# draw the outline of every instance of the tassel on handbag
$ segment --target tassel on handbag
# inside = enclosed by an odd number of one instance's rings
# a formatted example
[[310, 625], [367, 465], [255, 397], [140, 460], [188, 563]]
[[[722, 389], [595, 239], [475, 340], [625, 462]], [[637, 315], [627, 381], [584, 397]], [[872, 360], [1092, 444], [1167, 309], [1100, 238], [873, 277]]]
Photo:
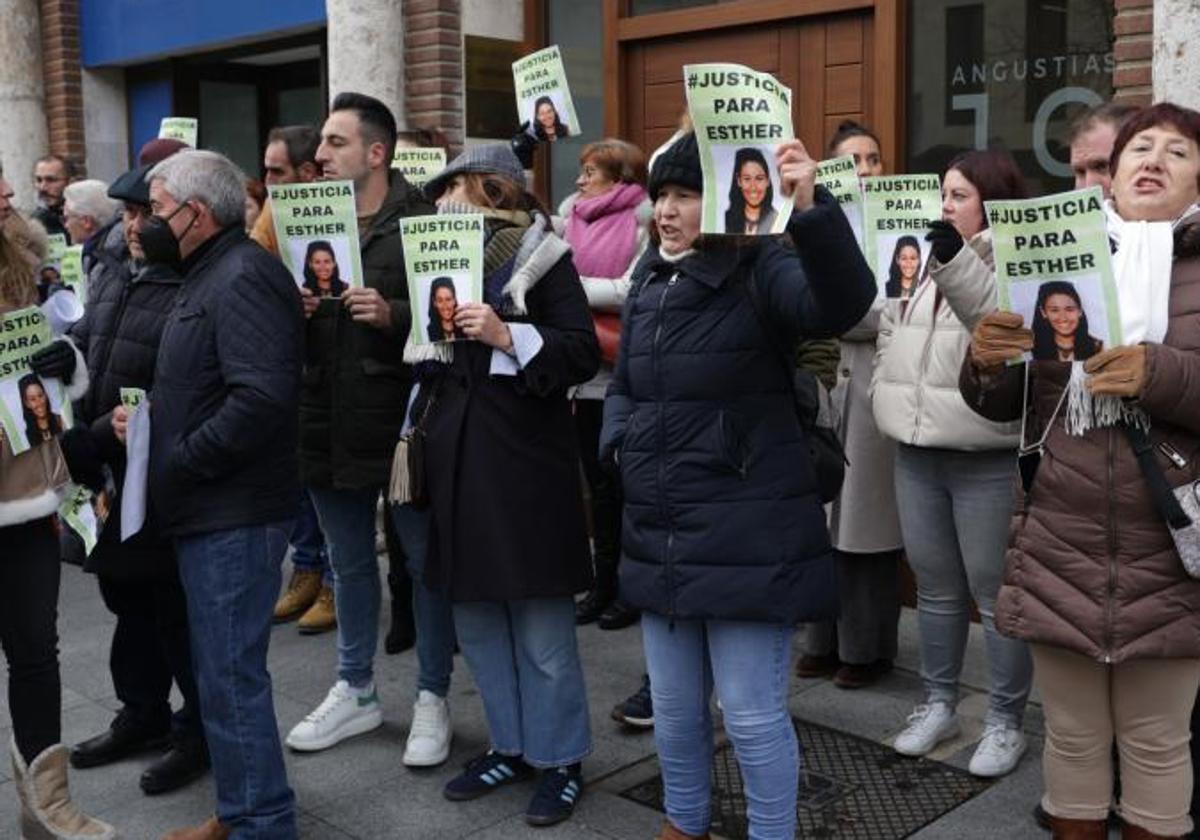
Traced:
[[425, 424], [436, 399], [436, 393], [430, 397], [418, 422], [400, 436], [394, 451], [388, 494], [389, 501], [395, 504], [406, 504], [419, 508], [425, 507], [428, 503], [428, 490], [425, 477]]

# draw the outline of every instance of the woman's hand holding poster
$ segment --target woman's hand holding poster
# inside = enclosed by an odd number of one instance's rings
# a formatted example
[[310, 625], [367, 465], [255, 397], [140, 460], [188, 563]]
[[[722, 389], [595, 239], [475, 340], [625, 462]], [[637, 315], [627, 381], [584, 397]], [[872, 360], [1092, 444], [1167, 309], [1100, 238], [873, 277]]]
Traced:
[[337, 298], [348, 288], [363, 287], [363, 278], [353, 183], [349, 181], [328, 181], [269, 186], [269, 192], [276, 235], [280, 245], [280, 255], [300, 288], [306, 289], [318, 298]]
[[522, 58], [512, 64], [519, 124], [529, 123], [529, 133], [539, 140], [550, 141], [579, 134], [580, 128], [559, 48], [552, 45]]
[[1119, 307], [1100, 187], [1026, 200], [986, 202], [985, 209], [992, 233], [999, 306], [1021, 315], [1034, 332], [1033, 360], [1082, 361], [1106, 348], [1123, 344]]
[[455, 311], [460, 304], [482, 302], [484, 218], [481, 214], [447, 214], [401, 218], [400, 223], [412, 317], [409, 344], [415, 346], [454, 341], [465, 337], [454, 321]]
[[842, 157], [824, 160], [818, 163], [816, 181], [818, 185], [823, 186], [831, 193], [840, 206], [852, 229], [860, 248], [863, 248], [863, 191], [853, 156], [847, 155]]
[[874, 176], [862, 179], [864, 206], [864, 253], [875, 274], [881, 297], [907, 299], [919, 283], [929, 256], [930, 246], [924, 239], [930, 222], [941, 217], [941, 195], [938, 175], [917, 175]]
[[42, 379], [32, 372], [29, 361], [33, 353], [53, 340], [48, 319], [38, 307], [31, 307], [0, 315], [0, 421], [11, 452], [16, 455], [59, 435], [72, 425], [71, 406], [61, 382], [56, 379]]

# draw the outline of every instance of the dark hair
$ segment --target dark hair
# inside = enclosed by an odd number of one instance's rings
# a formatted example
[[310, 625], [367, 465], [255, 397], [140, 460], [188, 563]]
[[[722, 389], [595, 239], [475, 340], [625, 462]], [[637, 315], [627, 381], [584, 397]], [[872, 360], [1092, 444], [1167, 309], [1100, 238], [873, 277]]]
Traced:
[[36, 374], [30, 373], [20, 378], [18, 382], [18, 393], [20, 397], [28, 442], [31, 447], [39, 446], [43, 441], [42, 434], [38, 427], [37, 418], [25, 404], [25, 392], [32, 384], [40, 388], [47, 400], [47, 411], [49, 426], [52, 435], [57, 436], [63, 432], [61, 421], [53, 412], [50, 405], [48, 392], [44, 384]]
[[913, 283], [913, 289], [920, 277], [920, 270], [921, 250], [919, 241], [914, 235], [903, 235], [897, 241], [889, 265], [889, 278], [885, 285], [885, 295], [889, 298], [901, 298], [903, 290], [902, 280], [898, 264], [898, 259], [901, 252], [905, 247], [913, 247], [918, 253], [918, 271]]
[[1116, 102], [1106, 102], [1083, 111], [1074, 118], [1069, 125], [1067, 135], [1067, 142], [1068, 146], [1072, 144], [1083, 134], [1101, 123], [1109, 124], [1118, 129], [1130, 115], [1138, 110], [1138, 106]]
[[[442, 329], [440, 316], [437, 312], [435, 305], [436, 292], [442, 289], [449, 289], [457, 302], [457, 292], [452, 278], [445, 276], [434, 278], [430, 285], [429, 297], [427, 311], [428, 317], [427, 334], [430, 341], [442, 341], [446, 340]], [[464, 338], [465, 334], [455, 325], [454, 338]]]
[[873, 131], [853, 120], [848, 119], [841, 121], [828, 141], [827, 152], [831, 157], [838, 146], [846, 140], [855, 137], [866, 137], [875, 142], [876, 146], [882, 148], [878, 137]]
[[1058, 351], [1053, 328], [1049, 321], [1041, 312], [1049, 296], [1060, 294], [1070, 296], [1080, 308], [1080, 320], [1074, 335], [1074, 361], [1084, 361], [1100, 351], [1100, 342], [1090, 335], [1087, 315], [1075, 286], [1067, 281], [1047, 281], [1039, 287], [1033, 318], [1032, 329], [1034, 337], [1033, 356], [1034, 360], [1058, 360]]
[[315, 156], [321, 141], [321, 132], [311, 125], [292, 125], [272, 128], [269, 133], [267, 140], [268, 144], [279, 142], [284, 144], [290, 166], [294, 169], [306, 163], [311, 163], [315, 165]]
[[543, 104], [549, 104], [554, 111], [555, 119], [554, 124], [555, 138], [562, 138], [570, 136], [569, 129], [561, 120], [557, 110], [552, 100], [549, 96], [541, 96], [535, 101], [531, 121], [532, 126], [534, 127], [535, 135], [539, 140], [545, 140], [547, 137], [541, 124], [537, 117], [537, 113]]
[[[979, 192], [981, 201], [1023, 199], [1030, 196], [1024, 178], [1011, 154], [1002, 150], [973, 150], [958, 154], [948, 164], [945, 171], [958, 170]], [[981, 206], [982, 228], [988, 227], [987, 215]]]
[[393, 157], [397, 135], [397, 126], [394, 115], [383, 102], [371, 96], [354, 92], [343, 92], [335, 97], [330, 108], [330, 113], [346, 110], [353, 110], [360, 120], [362, 137], [369, 145], [378, 142], [385, 146], [385, 165], [390, 166]]
[[418, 147], [439, 148], [446, 152], [448, 159], [450, 155], [450, 142], [446, 135], [438, 128], [413, 127], [408, 129], [397, 131], [397, 140], [413, 144]]
[[330, 282], [328, 296], [340, 296], [348, 286], [340, 278], [340, 271], [335, 253], [330, 242], [323, 240], [314, 240], [309, 243], [306, 250], [303, 269], [304, 282], [302, 286], [321, 298], [322, 293], [318, 279], [310, 266], [310, 260], [315, 253], [322, 252], [328, 253], [334, 259], [334, 270]]
[[65, 179], [69, 182], [78, 177], [79, 173], [79, 168], [73, 159], [56, 153], [51, 153], [38, 158], [34, 164], [57, 162], [62, 166]]
[[1168, 125], [1173, 127], [1186, 137], [1200, 145], [1200, 112], [1168, 102], [1162, 102], [1157, 104], [1145, 107], [1128, 116], [1121, 126], [1114, 141], [1113, 149], [1110, 159], [1110, 171], [1115, 176], [1120, 156], [1125, 147], [1138, 133], [1157, 126]]
[[738, 182], [742, 168], [748, 163], [755, 163], [762, 168], [768, 179], [768, 184], [762, 205], [765, 209], [760, 211], [760, 221], [764, 214], [773, 209], [773, 186], [770, 180], [771, 171], [761, 150], [755, 147], [743, 147], [736, 152], [733, 166], [729, 196], [729, 206], [725, 215], [725, 232], [740, 234], [744, 232], [746, 223], [745, 212], [745, 199]]

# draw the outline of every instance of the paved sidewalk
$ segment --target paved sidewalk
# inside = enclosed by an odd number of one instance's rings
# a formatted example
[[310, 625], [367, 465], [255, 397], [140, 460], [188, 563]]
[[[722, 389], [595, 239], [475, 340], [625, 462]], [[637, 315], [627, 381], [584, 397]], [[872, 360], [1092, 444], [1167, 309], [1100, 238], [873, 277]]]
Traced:
[[[386, 719], [383, 728], [317, 755], [287, 755], [290, 779], [297, 795], [302, 836], [308, 840], [381, 840], [385, 838], [556, 838], [644, 840], [655, 837], [662, 815], [617, 795], [629, 773], [620, 771], [654, 755], [652, 735], [622, 732], [608, 717], [611, 706], [637, 688], [642, 672], [639, 630], [603, 632], [591, 625], [579, 634], [590, 698], [595, 751], [583, 766], [590, 785], [573, 821], [551, 829], [531, 829], [521, 817], [531, 791], [522, 785], [474, 802], [454, 804], [442, 799], [441, 786], [466, 760], [486, 748], [486, 729], [479, 697], [461, 657], [457, 661], [450, 701], [457, 734], [450, 763], [423, 773], [406, 769], [399, 761], [410, 720], [416, 673], [415, 652], [377, 658], [377, 679]], [[64, 740], [70, 744], [103, 730], [118, 707], [106, 667], [112, 622], [100, 599], [94, 578], [65, 566], [59, 616], [64, 694]], [[96, 770], [71, 772], [74, 797], [89, 811], [114, 823], [125, 840], [156, 840], [165, 830], [202, 821], [213, 811], [209, 779], [174, 794], [152, 798], [142, 795], [136, 781], [148, 759], [139, 759]], [[872, 690], [846, 693], [823, 681], [795, 681], [791, 711], [799, 718], [881, 742], [892, 738], [919, 697], [913, 616], [905, 611], [901, 668]], [[1035, 828], [1029, 814], [1040, 792], [1041, 713], [1032, 705], [1027, 720], [1031, 750], [1016, 772], [911, 836], [921, 840], [1049, 837]], [[335, 636], [300, 637], [292, 624], [274, 631], [270, 660], [278, 719], [285, 732], [323, 698], [335, 675]], [[964, 769], [981, 729], [986, 697], [967, 689], [960, 710], [964, 717], [964, 735], [934, 756]], [[0, 767], [0, 837], [16, 836], [16, 799], [6, 755]], [[965, 682], [983, 685], [982, 639], [974, 628]], [[10, 739], [6, 704], [0, 733], [6, 746]]]

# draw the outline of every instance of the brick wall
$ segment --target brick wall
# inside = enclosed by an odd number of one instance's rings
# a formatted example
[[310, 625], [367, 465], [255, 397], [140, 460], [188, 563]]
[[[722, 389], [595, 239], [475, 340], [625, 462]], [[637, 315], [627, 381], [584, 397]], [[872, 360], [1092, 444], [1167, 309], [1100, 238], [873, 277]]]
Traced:
[[463, 66], [463, 47], [460, 0], [404, 0], [405, 109], [407, 124], [411, 126], [441, 129], [450, 141], [452, 156], [461, 149], [464, 138], [463, 114], [465, 109]]
[[1115, 63], [1113, 76], [1114, 96], [1115, 100], [1137, 105], [1150, 104], [1153, 98], [1152, 68], [1153, 0], [1115, 0], [1114, 39], [1114, 53]]
[[80, 64], [78, 9], [77, 0], [39, 0], [45, 93], [45, 111], [48, 125], [50, 151], [73, 159], [80, 167], [82, 176], [86, 154]]

